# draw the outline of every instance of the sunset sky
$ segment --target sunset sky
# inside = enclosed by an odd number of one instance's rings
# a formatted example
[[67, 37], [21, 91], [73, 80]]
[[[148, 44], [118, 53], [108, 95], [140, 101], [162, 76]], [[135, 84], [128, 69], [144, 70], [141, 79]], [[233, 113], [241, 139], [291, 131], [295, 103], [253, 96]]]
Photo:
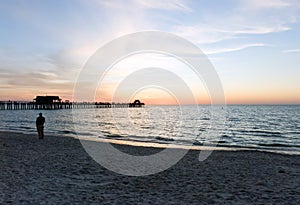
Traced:
[[[172, 33], [188, 40], [200, 48], [207, 56], [216, 70], [222, 83], [227, 104], [300, 104], [300, 0], [221, 0], [199, 1], [185, 0], [130, 0], [126, 1], [84, 0], [11, 0], [0, 2], [0, 100], [31, 100], [37, 95], [58, 95], [63, 99], [72, 100], [74, 85], [81, 70], [90, 57], [104, 44], [124, 35], [135, 32], [152, 30]], [[127, 75], [134, 70], [147, 66], [174, 69], [179, 77], [189, 82], [196, 99], [196, 103], [209, 103], [209, 94], [205, 89], [205, 85], [198, 82], [185, 65], [169, 57], [157, 55], [148, 55], [144, 54], [127, 59], [115, 65], [107, 76], [95, 99], [101, 101], [109, 101], [114, 94], [114, 90]], [[131, 93], [131, 98], [140, 98], [148, 104], [176, 103], [176, 97], [164, 90], [157, 87], [150, 87], [135, 93]], [[128, 98], [116, 97], [117, 101], [124, 101]], [[187, 98], [186, 103], [195, 103]], [[148, 74], [148, 80], [154, 77]], [[179, 91], [179, 95], [185, 95]]]

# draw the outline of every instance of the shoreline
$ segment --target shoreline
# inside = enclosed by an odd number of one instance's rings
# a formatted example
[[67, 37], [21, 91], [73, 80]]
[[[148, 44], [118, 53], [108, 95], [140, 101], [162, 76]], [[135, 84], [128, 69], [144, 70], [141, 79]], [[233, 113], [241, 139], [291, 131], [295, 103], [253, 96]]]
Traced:
[[[270, 147], [266, 146], [258, 147], [245, 146], [245, 147], [233, 145], [224, 145], [219, 143], [211, 146], [207, 145], [203, 145], [193, 144], [189, 145], [179, 144], [166, 143], [148, 142], [118, 139], [111, 139], [98, 137], [91, 137], [79, 136], [75, 134], [69, 135], [65, 133], [60, 134], [56, 133], [49, 132], [51, 133], [45, 133], [45, 135], [59, 137], [69, 137], [80, 140], [84, 140], [96, 142], [111, 143], [111, 144], [129, 146], [137, 147], [152, 148], [157, 148], [161, 149], [170, 148], [178, 149], [193, 150], [199, 151], [203, 150], [214, 151], [253, 151], [273, 153], [287, 155], [295, 155], [300, 156], [300, 149], [295, 150], [296, 146], [294, 149], [287, 149], [287, 147]], [[2, 132], [3, 133], [21, 134], [26, 135], [35, 135], [37, 132], [12, 131], [6, 130], [0, 130], [0, 136]]]
[[[56, 136], [45, 136], [45, 140], [38, 140], [37, 135], [6, 132], [0, 132], [0, 154], [1, 158], [0, 199], [0, 204], [90, 204], [94, 203], [107, 204], [140, 204], [144, 203], [159, 204], [250, 204], [255, 204], [259, 203], [266, 204], [274, 203], [279, 204], [300, 204], [300, 169], [299, 156], [256, 151], [215, 151], [205, 160], [200, 162], [198, 159], [199, 151], [191, 150], [176, 164], [170, 168], [154, 175], [135, 177], [121, 175], [108, 170], [97, 163], [86, 153], [78, 139], [72, 137]], [[162, 149], [156, 148], [137, 147], [126, 145], [117, 145], [117, 148], [128, 153], [134, 153], [141, 155], [158, 152]]]

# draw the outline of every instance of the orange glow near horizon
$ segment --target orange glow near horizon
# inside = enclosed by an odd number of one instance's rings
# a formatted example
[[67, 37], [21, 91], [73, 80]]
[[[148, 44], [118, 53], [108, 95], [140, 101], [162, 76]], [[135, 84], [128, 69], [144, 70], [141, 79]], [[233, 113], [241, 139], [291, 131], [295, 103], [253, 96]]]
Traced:
[[131, 102], [135, 100], [136, 99], [138, 99], [145, 103], [147, 105], [178, 105], [179, 103], [177, 98], [176, 100], [176, 96], [173, 96], [173, 95], [162, 90], [150, 88], [152, 89], [149, 89], [143, 90], [137, 93], [133, 96], [132, 96], [130, 100]]
[[[225, 92], [226, 104], [300, 104], [300, 95], [295, 95], [294, 92], [285, 92], [283, 91], [275, 93], [269, 92], [268, 91], [267, 95], [265, 91], [256, 92], [254, 91], [245, 91]], [[125, 102], [132, 101], [138, 99], [148, 105], [177, 105], [179, 104], [175, 97], [164, 91], [156, 89], [147, 89], [127, 98], [120, 98], [120, 101], [114, 101], [117, 102]], [[7, 92], [1, 92], [0, 101], [31, 101], [38, 95], [58, 95], [63, 101], [68, 100], [72, 101], [72, 93], [69, 89], [64, 91], [60, 90], [45, 93], [30, 91], [21, 89], [19, 90], [7, 90]], [[210, 99], [208, 95], [204, 93], [196, 94], [196, 102], [186, 101], [182, 101], [181, 104], [209, 104], [211, 103]], [[100, 102], [110, 101], [105, 99], [111, 99], [107, 94], [105, 98], [101, 97], [94, 99]], [[119, 98], [114, 98], [117, 100]]]
[[227, 104], [300, 104], [300, 95], [296, 96], [295, 94], [286, 92], [278, 93], [275, 94], [273, 93], [255, 92], [243, 92], [239, 93], [225, 93]]

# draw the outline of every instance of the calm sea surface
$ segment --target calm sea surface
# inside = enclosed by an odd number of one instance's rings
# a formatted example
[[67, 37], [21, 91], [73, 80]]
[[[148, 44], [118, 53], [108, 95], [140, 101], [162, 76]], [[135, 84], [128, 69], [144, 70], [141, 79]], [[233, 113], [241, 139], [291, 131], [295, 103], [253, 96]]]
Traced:
[[[88, 109], [68, 110], [45, 110], [41, 111], [46, 118], [45, 130], [45, 134], [53, 134], [97, 138], [101, 138], [134, 142], [161, 144], [195, 145], [200, 146], [210, 146], [227, 147], [235, 149], [244, 148], [290, 153], [291, 154], [300, 154], [300, 105], [269, 105], [265, 106], [249, 105], [228, 105], [225, 107], [194, 105], [192, 106], [146, 106], [143, 108]], [[27, 133], [36, 133], [35, 120], [39, 112], [38, 110], [0, 110], [0, 130], [16, 131]]]

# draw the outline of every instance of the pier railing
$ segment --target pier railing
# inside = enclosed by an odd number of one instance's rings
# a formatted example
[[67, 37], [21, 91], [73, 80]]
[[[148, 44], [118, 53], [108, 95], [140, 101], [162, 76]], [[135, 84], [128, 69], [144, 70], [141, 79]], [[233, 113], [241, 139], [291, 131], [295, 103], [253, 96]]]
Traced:
[[95, 102], [60, 102], [48, 103], [42, 104], [34, 102], [29, 102], [9, 101], [0, 101], [0, 110], [45, 110], [66, 109], [79, 109], [110, 108], [116, 108], [143, 107], [145, 103], [138, 103], [140, 104], [132, 103], [115, 103]]

